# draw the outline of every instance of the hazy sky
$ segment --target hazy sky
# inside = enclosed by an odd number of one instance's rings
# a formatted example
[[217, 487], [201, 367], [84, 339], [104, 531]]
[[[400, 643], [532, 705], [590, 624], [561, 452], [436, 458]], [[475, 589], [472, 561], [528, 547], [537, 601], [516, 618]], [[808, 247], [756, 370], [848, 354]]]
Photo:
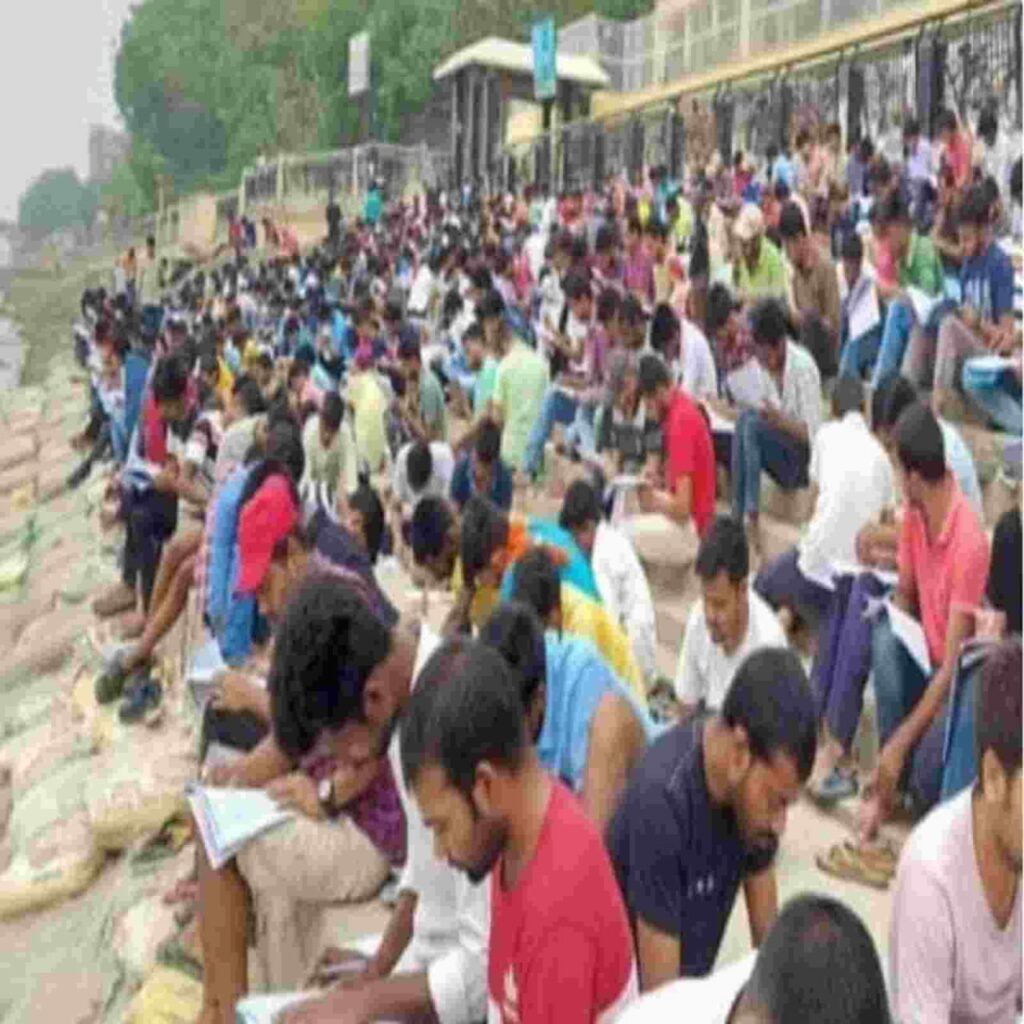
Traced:
[[88, 172], [87, 142], [90, 123], [121, 127], [113, 95], [113, 61], [122, 24], [132, 5], [131, 0], [29, 0], [23, 3], [5, 2], [0, 35], [0, 191], [0, 219], [16, 219], [18, 199], [25, 187], [39, 173], [48, 167], [74, 166], [84, 180]]

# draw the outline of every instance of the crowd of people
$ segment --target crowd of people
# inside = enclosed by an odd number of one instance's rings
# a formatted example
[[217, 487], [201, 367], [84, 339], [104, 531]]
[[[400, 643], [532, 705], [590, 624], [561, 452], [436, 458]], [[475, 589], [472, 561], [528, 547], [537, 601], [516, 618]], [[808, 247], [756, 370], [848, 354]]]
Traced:
[[[1020, 163], [987, 111], [974, 135], [947, 113], [930, 141], [908, 120], [902, 160], [885, 159], [863, 138], [843, 152], [838, 127], [802, 131], [760, 165], [742, 153], [674, 180], [660, 167], [635, 186], [616, 175], [601, 192], [483, 196], [473, 190], [388, 203], [375, 185], [361, 216], [346, 221], [332, 201], [324, 240], [304, 250], [288, 229], [233, 221], [227, 256], [214, 266], [157, 260], [155, 243], [107, 288], [84, 293], [77, 354], [90, 373], [92, 402], [72, 487], [104, 467], [104, 526], [123, 529], [119, 582], [93, 605], [124, 637], [96, 680], [96, 696], [129, 723], [155, 720], [164, 699], [153, 664], [192, 595], [224, 670], [201, 720], [202, 777], [210, 784], [265, 788], [295, 815], [215, 870], [198, 843], [193, 899], [204, 980], [203, 1024], [228, 1024], [248, 987], [250, 946], [259, 948], [268, 987], [286, 992], [316, 979], [325, 990], [286, 1012], [288, 1022], [432, 1019], [443, 1023], [690, 1019], [704, 1021], [1008, 1021], [1021, 1012], [1021, 515], [1018, 501], [989, 532], [964, 417], [1008, 434], [1001, 472], [1019, 481], [1021, 424]], [[869, 884], [881, 870], [897, 873], [887, 969], [852, 910], [822, 894], [779, 904], [775, 864], [789, 808], [805, 791], [824, 804], [861, 794], [860, 835], [821, 867]], [[327, 904], [368, 900], [397, 877], [392, 917], [377, 945], [361, 952], [318, 949], [317, 916]], [[645, 565], [697, 590], [669, 686], [660, 681], [656, 604]], [[786, 492], [810, 488], [813, 508], [796, 547], [768, 558], [762, 474]], [[386, 557], [419, 586], [451, 593], [438, 632], [418, 621], [376, 573]], [[722, 971], [714, 967], [741, 886], [755, 953]], [[880, 755], [865, 777], [853, 748], [872, 678]], [[900, 857], [877, 838], [882, 823], [908, 809], [919, 821]], [[792, 645], [810, 641], [810, 673]]]

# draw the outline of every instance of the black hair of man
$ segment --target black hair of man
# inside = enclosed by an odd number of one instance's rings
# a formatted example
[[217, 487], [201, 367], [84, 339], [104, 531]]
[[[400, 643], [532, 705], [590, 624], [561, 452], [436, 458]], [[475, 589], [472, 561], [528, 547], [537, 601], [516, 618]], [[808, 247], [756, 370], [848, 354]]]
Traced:
[[416, 564], [421, 565], [442, 553], [445, 541], [454, 523], [454, 518], [450, 507], [445, 499], [434, 496], [427, 496], [418, 501], [413, 511], [410, 526], [410, 544]]
[[474, 452], [477, 460], [486, 465], [496, 465], [500, 458], [501, 430], [492, 419], [483, 419], [478, 427], [474, 444]]
[[309, 751], [325, 729], [339, 729], [348, 721], [361, 719], [365, 681], [390, 653], [390, 632], [351, 585], [330, 575], [316, 573], [303, 579], [290, 598], [276, 630], [273, 657], [268, 683], [271, 702], [271, 717], [275, 739], [287, 755], [296, 760]]
[[903, 129], [903, 135], [904, 139], [916, 137], [920, 135], [920, 124], [917, 118], [911, 117], [904, 122]]
[[182, 398], [185, 394], [187, 389], [189, 373], [188, 368], [184, 360], [177, 355], [171, 355], [160, 358], [154, 370], [152, 381], [152, 392], [154, 399], [157, 403], [171, 402]]
[[515, 565], [512, 590], [512, 599], [528, 604], [542, 621], [546, 622], [561, 603], [561, 583], [557, 568], [547, 550], [540, 545], [529, 550]]
[[463, 571], [466, 580], [471, 583], [475, 580], [476, 574], [489, 564], [494, 553], [506, 540], [508, 533], [508, 520], [504, 513], [484, 496], [474, 494], [465, 505], [462, 515], [460, 535], [460, 552]]
[[320, 418], [324, 425], [333, 433], [337, 432], [341, 425], [344, 413], [344, 404], [339, 393], [331, 391], [324, 395], [320, 412]]
[[670, 305], [666, 303], [659, 303], [656, 307], [653, 314], [650, 331], [650, 346], [663, 357], [671, 341], [680, 337], [681, 333], [681, 325], [678, 317]]
[[779, 154], [779, 148], [777, 144], [773, 142], [770, 142], [766, 150], [766, 157], [769, 162], [774, 162]]
[[950, 109], [945, 109], [940, 112], [936, 120], [936, 134], [939, 135], [945, 131], [951, 131], [955, 132], [957, 129], [957, 120], [955, 115]]
[[430, 446], [426, 442], [416, 441], [411, 444], [406, 459], [406, 468], [408, 481], [413, 490], [418, 492], [424, 489], [430, 480], [433, 469], [433, 462]]
[[790, 201], [783, 205], [779, 219], [779, 235], [784, 240], [799, 239], [807, 234], [807, 228], [802, 211], [797, 203]]
[[967, 192], [960, 204], [957, 214], [959, 223], [981, 228], [988, 226], [991, 218], [991, 198], [983, 185], [979, 184], [971, 187]]
[[485, 295], [493, 290], [493, 284], [491, 272], [487, 266], [482, 263], [478, 263], [469, 272], [468, 276], [471, 284]]
[[840, 253], [842, 259], [860, 263], [862, 263], [864, 253], [862, 240], [859, 234], [855, 231], [847, 231], [842, 238]]
[[864, 390], [862, 382], [858, 376], [844, 376], [837, 379], [833, 392], [831, 405], [834, 418], [840, 419], [850, 412], [863, 412], [864, 404]]
[[243, 488], [238, 508], [245, 505], [267, 479], [275, 475], [283, 477], [288, 484], [296, 505], [300, 505], [297, 484], [302, 477], [305, 466], [305, 457], [301, 431], [293, 420], [279, 420], [269, 427], [265, 444], [263, 460], [251, 470]]
[[363, 522], [363, 530], [370, 564], [375, 564], [380, 553], [385, 531], [385, 513], [383, 504], [377, 492], [367, 483], [362, 483], [348, 497], [349, 506], [361, 515]]
[[633, 327], [641, 326], [645, 318], [645, 315], [642, 304], [636, 296], [632, 294], [628, 294], [622, 300], [620, 311], [623, 324]]
[[214, 374], [219, 374], [219, 362], [215, 351], [204, 351], [199, 354], [198, 366], [199, 372], [202, 376], [206, 376]]
[[702, 580], [710, 581], [724, 571], [734, 586], [747, 579], [750, 569], [750, 553], [746, 534], [742, 523], [730, 516], [721, 515], [715, 518], [700, 544], [695, 564], [696, 575]]
[[593, 295], [588, 272], [580, 267], [574, 267], [566, 274], [563, 285], [563, 289], [566, 299], [571, 302]]
[[794, 761], [801, 784], [805, 782], [813, 767], [817, 738], [817, 718], [814, 698], [805, 672], [798, 658], [790, 649], [766, 647], [751, 653], [738, 668], [722, 705], [721, 716], [730, 728], [743, 726], [752, 755], [763, 762], [769, 762], [778, 754], [786, 755]]
[[982, 110], [978, 118], [977, 129], [979, 137], [990, 147], [994, 146], [998, 135], [998, 119], [997, 112], [991, 104], [987, 104]]
[[708, 289], [706, 323], [709, 334], [713, 336], [726, 324], [732, 312], [740, 307], [727, 285], [717, 282]]
[[912, 221], [909, 206], [897, 190], [891, 193], [882, 201], [879, 215], [881, 224], [886, 225], [896, 223], [909, 225]]
[[654, 353], [646, 353], [639, 359], [638, 372], [638, 387], [640, 395], [644, 397], [652, 396], [662, 387], [671, 386], [671, 376], [668, 368], [661, 356]]
[[425, 767], [439, 766], [449, 783], [473, 805], [471, 794], [475, 784], [477, 768], [484, 761], [516, 771], [529, 745], [522, 707], [512, 670], [496, 650], [468, 638], [455, 638], [438, 647], [423, 668], [403, 714], [400, 727], [401, 768], [407, 786], [414, 787]]
[[893, 438], [899, 462], [904, 471], [908, 473], [915, 472], [929, 483], [937, 483], [942, 480], [947, 471], [944, 440], [941, 428], [931, 408], [924, 402], [916, 402], [901, 414], [893, 429]]
[[463, 343], [475, 341], [483, 341], [483, 332], [481, 324], [475, 320], [468, 325], [463, 334]]
[[623, 301], [618, 291], [613, 288], [605, 288], [600, 293], [598, 298], [596, 314], [598, 322], [605, 325], [619, 313]]
[[1011, 778], [1022, 768], [1022, 646], [1020, 637], [1009, 637], [987, 655], [975, 696], [975, 747], [979, 769], [985, 752], [990, 749], [994, 752], [1007, 776]]
[[651, 219], [646, 227], [646, 233], [651, 237], [660, 241], [666, 241], [668, 238], [668, 227], [664, 222], [658, 219]]
[[583, 528], [592, 523], [596, 525], [602, 521], [602, 509], [598, 493], [589, 481], [580, 479], [573, 482], [566, 492], [559, 517], [559, 523], [564, 530], [572, 531]]
[[272, 357], [268, 351], [261, 351], [257, 358], [257, 364], [261, 369], [273, 371], [274, 366], [274, 362]]
[[480, 642], [498, 652], [513, 671], [517, 678], [519, 695], [524, 711], [528, 709], [539, 688], [546, 680], [546, 658], [544, 628], [533, 609], [523, 602], [511, 601], [500, 605], [481, 629], [479, 635]]
[[476, 308], [476, 316], [479, 321], [503, 317], [505, 313], [505, 303], [500, 293], [494, 289], [490, 289], [479, 301]]
[[785, 343], [789, 326], [786, 311], [781, 301], [776, 298], [764, 298], [757, 301], [750, 310], [750, 325], [754, 343], [775, 348]]
[[912, 383], [902, 376], [890, 376], [872, 393], [872, 427], [876, 430], [891, 430], [905, 409], [914, 404], [917, 399], [917, 393]]
[[618, 241], [617, 233], [615, 227], [610, 224], [603, 224], [598, 230], [595, 239], [595, 252], [602, 253], [615, 248]]
[[786, 1024], [790, 1022], [827, 1020], [831, 1024], [890, 1024], [891, 1019], [882, 967], [871, 936], [857, 915], [843, 904], [825, 895], [803, 894], [787, 902], [765, 938], [744, 991], [744, 1000], [765, 1024]]

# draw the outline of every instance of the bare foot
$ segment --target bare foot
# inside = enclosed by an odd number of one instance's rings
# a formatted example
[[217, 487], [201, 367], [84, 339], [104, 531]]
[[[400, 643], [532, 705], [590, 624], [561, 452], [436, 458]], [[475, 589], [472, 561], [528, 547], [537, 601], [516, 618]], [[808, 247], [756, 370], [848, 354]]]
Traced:
[[877, 837], [883, 818], [881, 803], [877, 795], [872, 791], [862, 799], [858, 815], [858, 838], [861, 844], [872, 843]]

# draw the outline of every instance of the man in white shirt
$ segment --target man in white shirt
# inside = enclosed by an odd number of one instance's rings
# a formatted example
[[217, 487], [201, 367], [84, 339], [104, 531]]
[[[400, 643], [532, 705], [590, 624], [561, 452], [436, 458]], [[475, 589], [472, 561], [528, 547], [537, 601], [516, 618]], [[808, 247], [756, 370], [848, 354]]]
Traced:
[[676, 673], [675, 690], [680, 706], [680, 718], [686, 718], [702, 705], [711, 710], [719, 710], [736, 671], [752, 651], [765, 647], [786, 647], [786, 638], [773, 612], [749, 585], [749, 548], [742, 525], [729, 517], [719, 517], [714, 521], [699, 548], [695, 568], [701, 582], [702, 598], [691, 608]]
[[881, 965], [870, 934], [855, 913], [837, 901], [825, 896], [804, 894], [791, 900], [780, 913], [758, 951], [703, 978], [684, 978], [661, 987], [641, 997], [619, 1019], [619, 1024], [662, 1024], [667, 1021], [691, 1020], [703, 1024], [780, 1024], [827, 1019], [832, 1024], [888, 1024], [891, 1020]]
[[858, 377], [842, 377], [835, 384], [832, 401], [834, 420], [822, 426], [814, 438], [808, 478], [816, 491], [815, 511], [799, 544], [759, 571], [754, 588], [773, 608], [787, 607], [815, 630], [827, 616], [833, 588], [832, 577], [836, 566], [857, 564], [856, 539], [862, 527], [877, 520], [884, 509], [893, 505], [895, 498], [892, 465], [884, 449], [868, 428], [862, 411], [864, 407], [863, 385]]
[[[291, 605], [281, 621], [274, 658], [293, 651], [293, 664], [275, 666], [281, 686], [288, 687], [286, 676], [314, 663], [325, 670], [316, 678], [340, 688], [332, 700], [311, 700], [307, 708], [292, 708], [298, 728], [319, 733], [330, 729], [337, 755], [355, 762], [382, 755], [386, 744], [407, 828], [407, 860], [399, 885], [399, 899], [379, 946], [363, 971], [347, 974], [344, 988], [335, 988], [286, 1012], [281, 1019], [289, 1024], [326, 1024], [339, 1020], [364, 1022], [394, 1019], [435, 1019], [444, 1024], [468, 1024], [485, 1019], [487, 1008], [487, 938], [489, 931], [488, 887], [474, 885], [434, 854], [431, 834], [402, 782], [399, 734], [393, 727], [409, 699], [421, 669], [439, 641], [426, 627], [414, 633], [399, 627], [391, 631], [387, 650], [359, 650], [363, 670], [373, 664], [361, 687], [352, 685], [353, 667], [342, 660], [351, 654], [338, 648], [337, 637], [346, 633], [345, 603], [358, 599], [347, 583], [333, 579], [318, 579], [319, 597], [306, 603], [322, 621], [296, 616]], [[341, 954], [341, 958], [359, 959], [359, 954]]]
[[577, 480], [569, 488], [564, 499], [559, 520], [561, 526], [572, 534], [578, 545], [590, 561], [602, 601], [610, 617], [624, 628], [645, 678], [650, 681], [656, 675], [656, 617], [651, 591], [640, 561], [630, 541], [603, 518], [598, 492], [587, 480]]
[[392, 490], [394, 499], [402, 506], [403, 517], [407, 518], [421, 499], [428, 496], [447, 497], [455, 464], [454, 454], [449, 443], [438, 441], [427, 443], [419, 441], [406, 444], [397, 455], [392, 475]]
[[662, 303], [655, 308], [650, 329], [650, 346], [662, 356], [671, 369], [677, 381], [692, 399], [697, 401], [717, 398], [718, 390], [717, 371], [708, 340], [698, 326], [686, 318], [680, 319], [669, 304]]
[[914, 831], [902, 851], [895, 886], [889, 944], [889, 975], [894, 1013], [900, 1022], [934, 1021], [981, 1024], [1019, 1020], [1022, 995], [1021, 967], [1022, 949], [1021, 900], [1022, 843], [1021, 726], [1022, 667], [1020, 639], [1008, 640], [990, 652], [978, 682], [979, 692], [974, 697], [976, 747], [979, 762], [977, 783], [934, 810]]

